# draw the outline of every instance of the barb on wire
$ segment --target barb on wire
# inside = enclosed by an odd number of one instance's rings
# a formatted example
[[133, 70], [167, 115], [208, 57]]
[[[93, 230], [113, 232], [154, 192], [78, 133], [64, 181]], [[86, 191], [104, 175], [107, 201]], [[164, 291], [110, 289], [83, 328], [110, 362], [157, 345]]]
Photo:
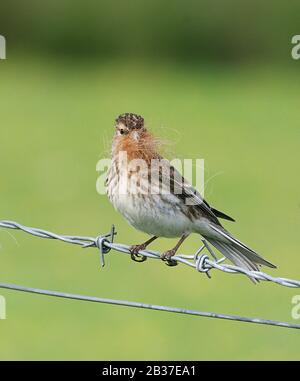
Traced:
[[[100, 303], [139, 308], [191, 315], [259, 324], [269, 325], [288, 328], [300, 329], [300, 324], [295, 324], [286, 322], [241, 316], [199, 311], [167, 306], [162, 306], [129, 301], [108, 299], [104, 298], [74, 294], [60, 292], [40, 289], [5, 283], [0, 283], [0, 288], [25, 292], [56, 297]], [[211, 276], [209, 272], [213, 269], [217, 269], [227, 273], [238, 273], [246, 275], [259, 280], [268, 281], [288, 287], [300, 287], [300, 281], [284, 278], [275, 278], [262, 272], [245, 270], [237, 266], [222, 264], [225, 258], [218, 259], [214, 252], [204, 239], [203, 244], [194, 255], [186, 255], [180, 254], [173, 257], [174, 261], [179, 262], [197, 270], [199, 273], [204, 273], [210, 278]], [[0, 227], [10, 229], [20, 230], [27, 233], [41, 238], [56, 239], [65, 242], [78, 245], [84, 248], [93, 247], [98, 248], [100, 255], [100, 261], [102, 268], [105, 264], [105, 255], [109, 253], [112, 249], [121, 253], [130, 254], [129, 246], [113, 242], [116, 234], [115, 228], [113, 225], [109, 234], [96, 237], [61, 235], [41, 229], [24, 226], [18, 223], [11, 221], [0, 221]], [[161, 255], [159, 252], [144, 250], [139, 253], [147, 258], [157, 259], [161, 259]], [[214, 258], [211, 260], [208, 254], [202, 254], [205, 249]]]
[[[226, 264], [222, 264], [225, 258], [218, 259], [214, 252], [205, 240], [202, 240], [203, 244], [195, 254], [190, 255], [179, 254], [172, 257], [173, 260], [195, 269], [200, 273], [204, 273], [210, 278], [210, 271], [216, 269], [231, 274], [241, 274], [249, 276], [258, 280], [272, 282], [287, 287], [296, 288], [300, 288], [300, 281], [281, 277], [274, 277], [261, 271], [250, 271], [234, 265]], [[82, 246], [83, 248], [94, 247], [98, 248], [100, 253], [100, 261], [102, 268], [105, 264], [104, 256], [112, 250], [131, 255], [128, 245], [113, 242], [114, 238], [117, 233], [113, 225], [109, 234], [96, 237], [62, 235], [38, 228], [27, 227], [12, 221], [0, 221], [0, 227], [11, 229], [21, 230], [29, 234], [42, 238], [55, 239], [60, 240], [65, 242]], [[139, 253], [147, 258], [156, 259], [161, 259], [161, 255], [158, 251], [144, 250]], [[208, 254], [202, 254], [203, 250], [207, 250]], [[209, 254], [214, 258], [210, 260]]]

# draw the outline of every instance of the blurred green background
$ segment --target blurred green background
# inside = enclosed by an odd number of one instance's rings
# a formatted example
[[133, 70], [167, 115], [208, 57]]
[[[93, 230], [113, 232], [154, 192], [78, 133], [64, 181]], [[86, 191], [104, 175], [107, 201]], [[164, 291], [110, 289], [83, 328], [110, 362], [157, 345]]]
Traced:
[[[295, 1], [214, 1], [83, 1], [14, 1], [3, 1], [0, 6], [0, 33], [7, 38], [7, 60], [0, 62], [0, 115], [1, 119], [0, 152], [1, 188], [0, 219], [8, 219], [60, 233], [96, 236], [109, 230], [113, 222], [118, 228], [117, 242], [132, 244], [145, 240], [145, 235], [134, 230], [113, 209], [107, 198], [96, 193], [96, 162], [108, 155], [115, 116], [126, 111], [140, 113], [154, 132], [174, 142], [170, 148], [174, 157], [205, 158], [205, 196], [210, 203], [236, 218], [236, 224], [225, 223], [227, 228], [278, 266], [278, 270], [267, 270], [273, 275], [300, 279], [299, 116], [300, 62], [291, 60], [291, 37], [299, 32], [300, 3]], [[7, 319], [0, 321], [0, 359], [78, 359], [82, 360], [117, 359], [217, 359], [256, 360], [299, 359], [299, 332], [294, 330], [201, 318], [59, 299], [0, 290], [7, 302]], [[265, 283], [255, 286], [244, 277], [214, 272], [212, 280], [183, 266], [172, 268], [154, 260], [138, 264], [114, 251], [107, 257], [107, 267], [100, 269], [98, 251], [32, 237], [23, 233], [0, 229], [0, 281], [48, 289], [157, 304], [291, 321], [292, 298], [299, 291]], [[200, 243], [200, 237], [193, 236], [182, 246], [183, 253], [194, 253]], [[161, 251], [173, 245], [173, 240], [161, 239], [151, 247]]]

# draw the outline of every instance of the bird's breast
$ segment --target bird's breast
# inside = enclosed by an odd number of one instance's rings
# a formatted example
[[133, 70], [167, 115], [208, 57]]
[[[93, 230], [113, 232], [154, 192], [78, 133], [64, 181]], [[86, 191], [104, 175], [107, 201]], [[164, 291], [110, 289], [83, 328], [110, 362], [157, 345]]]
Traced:
[[124, 168], [120, 167], [120, 163], [113, 162], [109, 170], [107, 180], [107, 191], [109, 198], [116, 210], [120, 212], [128, 221], [132, 225], [137, 229], [152, 235], [168, 237], [176, 237], [192, 230], [191, 221], [183, 212], [177, 197], [169, 193], [163, 194], [159, 191], [160, 187], [159, 183], [149, 182], [149, 171], [143, 171], [131, 172]]

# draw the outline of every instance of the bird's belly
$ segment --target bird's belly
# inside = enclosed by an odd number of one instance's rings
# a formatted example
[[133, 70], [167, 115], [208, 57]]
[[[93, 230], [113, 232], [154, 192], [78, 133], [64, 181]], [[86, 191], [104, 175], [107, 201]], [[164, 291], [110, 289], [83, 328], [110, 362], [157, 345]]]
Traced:
[[[182, 210], [182, 207], [177, 197], [171, 194], [164, 195], [160, 194], [148, 192], [133, 193], [127, 189], [120, 193], [118, 184], [122, 183], [122, 175], [127, 176], [126, 172], [120, 171], [117, 177], [114, 165], [112, 166], [108, 177], [108, 185], [107, 192], [110, 199], [116, 210], [120, 212], [128, 221], [133, 227], [150, 235], [166, 237], [178, 237], [185, 233], [190, 233], [193, 229], [192, 222]], [[138, 190], [147, 189], [147, 173], [138, 177], [140, 185]]]
[[176, 205], [173, 206], [167, 203], [163, 203], [159, 195], [148, 195], [143, 197], [140, 195], [119, 195], [115, 202], [115, 206], [118, 211], [123, 214], [130, 224], [139, 230], [151, 235], [166, 237], [177, 237], [192, 230], [191, 222]]

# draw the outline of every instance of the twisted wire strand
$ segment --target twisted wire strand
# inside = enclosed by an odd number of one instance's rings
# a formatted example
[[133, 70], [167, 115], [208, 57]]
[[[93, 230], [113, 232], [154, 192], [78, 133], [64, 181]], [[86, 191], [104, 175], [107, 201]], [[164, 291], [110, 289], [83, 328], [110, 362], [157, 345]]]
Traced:
[[[5, 283], [0, 283], [0, 288], [5, 289], [54, 297], [93, 302], [122, 306], [147, 309], [174, 313], [229, 320], [280, 327], [294, 329], [300, 329], [300, 324], [257, 318], [245, 317], [237, 315], [233, 315], [193, 310], [182, 308], [149, 304], [137, 302], [96, 297], [41, 289], [23, 286]], [[248, 271], [232, 265], [221, 265], [225, 258], [217, 259], [213, 251], [207, 244], [203, 239], [203, 244], [195, 255], [175, 255], [173, 261], [182, 263], [199, 271], [205, 273], [210, 277], [209, 270], [216, 269], [229, 273], [238, 273], [253, 277], [260, 280], [273, 282], [288, 287], [300, 287], [300, 281], [283, 278], [275, 278], [265, 273], [254, 271]], [[0, 227], [5, 228], [19, 230], [40, 238], [55, 239], [65, 242], [78, 245], [84, 248], [91, 247], [97, 247], [100, 252], [101, 266], [105, 265], [104, 256], [112, 249], [126, 254], [130, 254], [129, 246], [113, 242], [116, 234], [114, 226], [108, 234], [96, 237], [62, 235], [38, 228], [27, 227], [12, 221], [0, 221]], [[147, 258], [160, 259], [160, 252], [145, 250], [140, 253]], [[214, 261], [210, 260], [207, 254], [200, 255], [205, 248], [214, 257]]]
[[[198, 272], [203, 273], [210, 277], [209, 271], [216, 269], [229, 274], [242, 274], [260, 281], [268, 281], [282, 286], [294, 288], [300, 288], [300, 281], [281, 277], [274, 277], [261, 271], [250, 271], [234, 265], [226, 264], [222, 264], [225, 258], [218, 259], [208, 244], [203, 239], [203, 244], [197, 252], [193, 255], [189, 255], [179, 254], [172, 257], [172, 261], [181, 263], [197, 270]], [[19, 230], [40, 238], [55, 239], [68, 243], [79, 245], [84, 248], [93, 247], [97, 247], [100, 251], [101, 266], [105, 266], [105, 255], [112, 249], [122, 253], [131, 255], [130, 248], [128, 245], [114, 242], [114, 237], [116, 233], [113, 225], [110, 233], [96, 237], [62, 235], [42, 229], [25, 226], [13, 221], [5, 221], [0, 221], [0, 227], [11, 229]], [[161, 259], [161, 255], [158, 251], [144, 250], [139, 253], [145, 257], [153, 259]], [[213, 260], [206, 254], [199, 255], [206, 249], [213, 256]]]

